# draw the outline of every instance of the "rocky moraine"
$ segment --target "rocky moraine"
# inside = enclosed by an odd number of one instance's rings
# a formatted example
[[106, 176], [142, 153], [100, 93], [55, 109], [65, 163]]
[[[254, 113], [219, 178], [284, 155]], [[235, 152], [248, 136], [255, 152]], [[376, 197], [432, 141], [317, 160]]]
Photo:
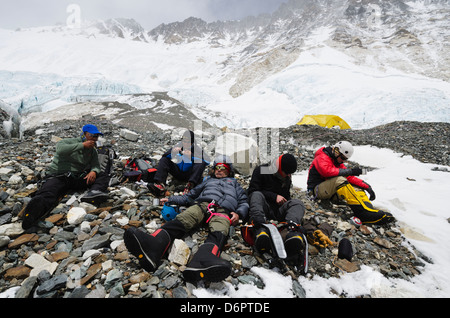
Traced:
[[[100, 207], [78, 202], [79, 193], [69, 193], [34, 232], [22, 232], [20, 216], [47, 165], [51, 162], [57, 139], [76, 136], [86, 121], [96, 125], [105, 133], [105, 141], [112, 144], [120, 158], [115, 160], [115, 173], [120, 177], [123, 166], [122, 158], [145, 156], [157, 159], [172, 143], [171, 132], [157, 131], [135, 131], [139, 136], [136, 141], [127, 139], [118, 132], [123, 128], [104, 118], [86, 116], [82, 120], [56, 122], [25, 132], [22, 139], [0, 139], [0, 293], [13, 290], [16, 298], [182, 298], [195, 297], [193, 291], [198, 287], [184, 281], [181, 274], [190, 254], [180, 260], [181, 249], [187, 249], [193, 254], [206, 236], [204, 230], [188, 236], [183, 244], [175, 245], [161, 266], [152, 274], [140, 268], [137, 261], [127, 250], [123, 242], [123, 234], [126, 228], [132, 226], [151, 232], [165, 222], [160, 216], [161, 207], [153, 205], [153, 197], [146, 188], [130, 182], [119, 182], [110, 187], [110, 199]], [[355, 226], [348, 222], [353, 213], [346, 206], [313, 201], [308, 198], [304, 188], [293, 188], [294, 196], [303, 200], [307, 209], [305, 218], [330, 223], [334, 229], [331, 240], [337, 242], [345, 236], [351, 241], [355, 254], [351, 261], [336, 259], [337, 245], [320, 250], [309, 246], [310, 264], [307, 276], [337, 277], [343, 273], [357, 271], [361, 265], [368, 265], [380, 271], [383, 275], [408, 280], [422, 272], [425, 263], [434, 262], [422, 254], [409, 243], [396, 223], [382, 226]], [[290, 152], [298, 158], [300, 170], [308, 169], [314, 154], [313, 148], [347, 139], [355, 145], [372, 145], [412, 156], [419, 161], [440, 165], [450, 165], [450, 123], [395, 122], [366, 130], [339, 130], [308, 126], [294, 126], [280, 129], [280, 151]], [[227, 245], [221, 256], [233, 263], [233, 273], [225, 280], [237, 288], [239, 284], [252, 284], [264, 289], [264, 282], [250, 269], [255, 266], [270, 268], [293, 278], [292, 292], [297, 297], [305, 297], [305, 291], [296, 279], [301, 274], [294, 268], [270, 261], [270, 257], [257, 255], [242, 239], [239, 225], [232, 229]], [[246, 189], [251, 176], [240, 172], [236, 177]], [[220, 292], [225, 287], [222, 282], [202, 285]], [[176, 186], [172, 185], [169, 190], [176, 193]], [[209, 144], [207, 138], [202, 143]]]

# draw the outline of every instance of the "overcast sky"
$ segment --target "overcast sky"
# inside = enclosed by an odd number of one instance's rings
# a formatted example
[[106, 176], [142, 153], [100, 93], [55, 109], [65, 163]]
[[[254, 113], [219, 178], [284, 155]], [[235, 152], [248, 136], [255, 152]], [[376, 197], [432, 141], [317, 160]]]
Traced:
[[66, 12], [70, 4], [76, 4], [80, 10], [81, 20], [90, 20], [114, 18], [133, 18], [148, 31], [162, 23], [169, 23], [183, 20], [191, 16], [200, 18], [208, 22], [219, 20], [233, 20], [240, 19], [249, 15], [257, 15], [261, 13], [271, 13], [277, 9], [281, 3], [287, 2], [289, 0], [0, 0], [0, 28], [13, 29], [21, 27], [50, 26], [59, 23], [65, 24], [74, 11]]

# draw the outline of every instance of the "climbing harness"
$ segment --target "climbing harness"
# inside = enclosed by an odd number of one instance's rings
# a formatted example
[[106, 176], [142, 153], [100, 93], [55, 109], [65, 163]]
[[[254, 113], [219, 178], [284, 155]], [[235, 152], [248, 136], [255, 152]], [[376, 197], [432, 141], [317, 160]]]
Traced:
[[220, 207], [220, 206], [216, 204], [214, 200], [208, 204], [207, 209], [208, 216], [209, 216], [206, 222], [208, 224], [213, 216], [218, 216], [223, 217], [228, 219], [230, 223], [230, 225], [232, 224], [232, 220], [230, 219], [228, 215], [221, 213], [216, 213], [216, 208], [214, 207]]

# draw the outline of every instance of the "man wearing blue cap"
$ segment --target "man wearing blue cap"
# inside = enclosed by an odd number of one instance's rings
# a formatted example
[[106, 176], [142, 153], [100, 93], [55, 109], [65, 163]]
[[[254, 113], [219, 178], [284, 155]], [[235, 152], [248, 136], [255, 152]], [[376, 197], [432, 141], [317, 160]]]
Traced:
[[28, 204], [24, 212], [22, 225], [23, 229], [27, 230], [34, 226], [38, 221], [55, 207], [61, 197], [71, 190], [84, 190], [90, 187], [90, 194], [96, 198], [96, 204], [106, 200], [108, 196], [106, 192], [109, 181], [109, 176], [101, 173], [97, 150], [95, 149], [98, 138], [102, 133], [98, 130], [96, 126], [90, 124], [83, 126], [81, 137], [64, 139], [57, 143], [54, 158], [47, 171], [45, 181]]

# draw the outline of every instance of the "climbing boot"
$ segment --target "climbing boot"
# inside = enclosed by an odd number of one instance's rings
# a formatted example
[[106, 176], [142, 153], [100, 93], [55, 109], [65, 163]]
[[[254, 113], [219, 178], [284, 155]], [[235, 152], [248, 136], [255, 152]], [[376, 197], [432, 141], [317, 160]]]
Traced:
[[29, 229], [38, 223], [38, 221], [44, 217], [49, 211], [45, 208], [46, 205], [43, 198], [39, 196], [35, 196], [28, 204], [25, 209], [23, 216], [22, 223], [22, 227], [25, 231]]
[[165, 185], [161, 183], [149, 183], [148, 182], [147, 187], [151, 193], [157, 197], [160, 197], [165, 195], [166, 189]]
[[109, 196], [107, 193], [97, 190], [92, 190], [83, 195], [80, 200], [83, 202], [86, 202], [94, 205], [98, 205], [108, 200]]
[[124, 241], [127, 248], [134, 256], [138, 258], [140, 264], [146, 271], [151, 272], [157, 269], [161, 263], [161, 259], [169, 248], [171, 243], [177, 238], [181, 238], [186, 232], [184, 225], [179, 220], [173, 220], [166, 223], [159, 229], [152, 234], [146, 233], [131, 226], [124, 234]]
[[292, 262], [296, 264], [300, 262], [303, 258], [303, 257], [305, 246], [304, 238], [300, 232], [294, 231], [289, 231], [286, 235], [286, 240], [285, 238], [284, 244], [287, 256], [286, 259], [287, 262]]
[[183, 273], [185, 280], [189, 282], [194, 283], [202, 280], [210, 282], [218, 282], [223, 280], [231, 274], [231, 264], [227, 261], [221, 258], [220, 257], [220, 253], [226, 240], [226, 236], [222, 233], [218, 231], [209, 234], [204, 244], [200, 246], [197, 252], [187, 266]]
[[161, 262], [161, 259], [171, 244], [170, 236], [168, 232], [161, 228], [151, 234], [146, 233], [134, 227], [129, 227], [124, 234], [124, 241], [127, 248], [135, 257], [137, 257], [140, 264], [147, 272], [152, 272], [158, 268]]
[[271, 245], [272, 247], [270, 235], [268, 234], [266, 229], [262, 226], [261, 228], [257, 230], [257, 234], [255, 236], [255, 241], [254, 245], [256, 249], [260, 254], [269, 253], [271, 252]]

